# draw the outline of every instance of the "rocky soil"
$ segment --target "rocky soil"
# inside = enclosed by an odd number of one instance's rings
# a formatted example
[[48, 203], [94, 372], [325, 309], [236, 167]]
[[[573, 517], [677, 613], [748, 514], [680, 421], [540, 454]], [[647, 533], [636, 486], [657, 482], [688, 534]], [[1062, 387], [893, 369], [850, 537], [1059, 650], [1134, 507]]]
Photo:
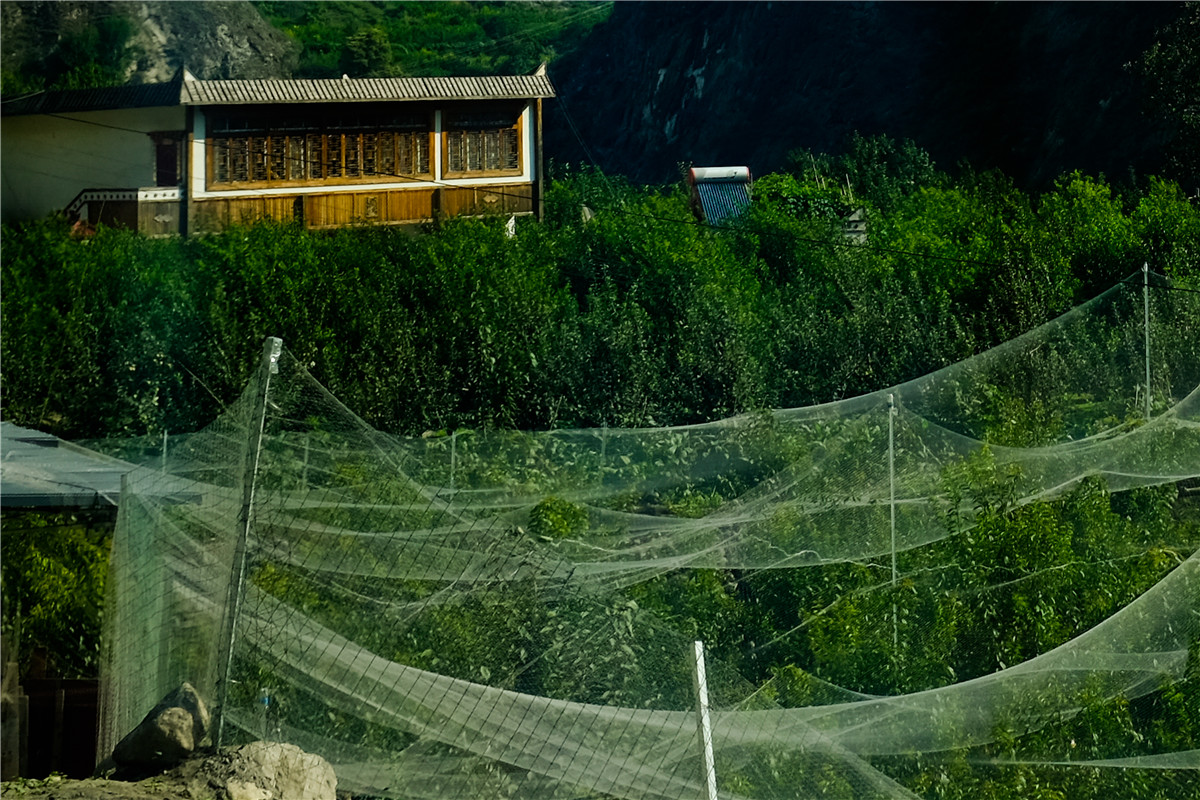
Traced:
[[40, 780], [19, 779], [0, 785], [1, 798], [44, 798], [58, 800], [144, 800], [150, 798], [182, 798], [186, 800], [336, 800], [336, 775], [328, 762], [293, 745], [279, 742], [258, 741], [235, 747], [206, 747], [213, 720], [205, 702], [188, 682], [167, 694], [118, 744], [97, 769], [97, 774], [105, 777], [77, 780], [56, 777]]
[[224, 748], [219, 752], [199, 752], [168, 771], [135, 781], [128, 781], [100, 778], [77, 780], [55, 777], [39, 780], [18, 779], [0, 784], [0, 798], [7, 800], [160, 800], [178, 797], [183, 800], [335, 800], [336, 777], [327, 762], [292, 745], [266, 742], [256, 742], [236, 748]]

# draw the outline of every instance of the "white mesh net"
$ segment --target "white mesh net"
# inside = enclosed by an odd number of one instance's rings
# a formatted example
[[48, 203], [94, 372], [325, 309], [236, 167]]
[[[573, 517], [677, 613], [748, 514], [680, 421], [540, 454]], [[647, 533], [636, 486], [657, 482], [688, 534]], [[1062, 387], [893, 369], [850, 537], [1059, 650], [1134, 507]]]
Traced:
[[1192, 796], [1200, 762], [1195, 736], [1172, 722], [1170, 704], [1194, 709], [1200, 656], [1200, 515], [1157, 532], [1121, 523], [1108, 492], [1130, 492], [1127, 503], [1173, 503], [1177, 483], [1200, 477], [1200, 318], [1194, 296], [1151, 291], [1151, 418], [1147, 421], [1142, 287], [1122, 285], [1067, 315], [993, 351], [887, 391], [817, 407], [756, 413], [704, 425], [644, 430], [468, 431], [403, 439], [374, 431], [317, 384], [285, 350], [209, 429], [171, 441], [169, 458], [131, 473], [122, 496], [106, 615], [103, 752], [166, 692], [185, 679], [221, 705], [224, 739], [280, 738], [327, 757], [345, 790], [378, 797], [680, 798], [705, 796], [692, 679], [692, 640], [706, 639], [717, 781], [721, 797], [966, 797], [983, 785], [1111, 792], [1133, 785], [1156, 796]]

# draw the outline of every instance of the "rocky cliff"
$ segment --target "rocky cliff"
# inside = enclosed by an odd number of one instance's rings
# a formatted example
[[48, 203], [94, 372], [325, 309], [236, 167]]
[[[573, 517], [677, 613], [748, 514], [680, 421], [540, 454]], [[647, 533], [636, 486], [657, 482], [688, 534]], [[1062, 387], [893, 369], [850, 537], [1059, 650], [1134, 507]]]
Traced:
[[852, 131], [913, 139], [947, 169], [964, 157], [980, 168], [999, 167], [1027, 185], [1042, 184], [1068, 169], [1123, 174], [1131, 164], [1141, 171], [1158, 169], [1163, 132], [1143, 113], [1140, 86], [1125, 64], [1139, 57], [1152, 40], [1155, 29], [1179, 15], [1179, 4], [1169, 3], [618, 3], [609, 21], [593, 33], [585, 48], [555, 64], [551, 73], [561, 97], [548, 105], [548, 152], [560, 161], [586, 162], [594, 158], [604, 169], [649, 182], [676, 179], [678, 163], [750, 165], [757, 173], [779, 168], [793, 147], [834, 152]]
[[14, 72], [37, 72], [39, 63], [45, 63], [64, 42], [88, 41], [84, 32], [102, 30], [105, 22], [116, 18], [126, 23], [120, 30], [129, 32], [129, 56], [124, 77], [131, 82], [142, 83], [169, 80], [180, 66], [186, 66], [193, 74], [205, 79], [289, 77], [296, 64], [297, 47], [286, 35], [272, 27], [249, 2], [123, 2], [108, 0], [97, 2], [58, 2], [39, 0], [35, 2], [0, 2], [4, 42], [2, 50], [4, 69]]
[[[617, 2], [608, 21], [550, 68], [560, 96], [547, 104], [546, 146], [552, 160], [589, 164], [645, 182], [675, 181], [679, 162], [707, 165], [748, 164], [756, 174], [780, 168], [795, 147], [835, 153], [852, 131], [912, 139], [946, 169], [965, 158], [978, 168], [1000, 168], [1028, 187], [1040, 186], [1072, 168], [1112, 176], [1160, 170], [1166, 132], [1143, 113], [1143, 89], [1125, 64], [1140, 57], [1160, 27], [1179, 15], [1180, 3], [1037, 3]], [[9, 2], [2, 3], [5, 70], [27, 69], [69, 33], [116, 15], [131, 22], [133, 56], [126, 77], [135, 82], [167, 80], [181, 64], [202, 78], [288, 77], [296, 65], [296, 43], [267, 23], [249, 2]]]

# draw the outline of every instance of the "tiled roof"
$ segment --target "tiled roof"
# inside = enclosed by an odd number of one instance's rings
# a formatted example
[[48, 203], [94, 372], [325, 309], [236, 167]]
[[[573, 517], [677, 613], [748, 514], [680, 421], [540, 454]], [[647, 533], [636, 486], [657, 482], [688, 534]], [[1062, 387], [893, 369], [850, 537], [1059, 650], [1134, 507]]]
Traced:
[[376, 101], [522, 99], [555, 97], [554, 88], [545, 75], [520, 75], [514, 76], [340, 79], [310, 80], [261, 80], [195, 81], [184, 84], [182, 103], [192, 105], [348, 102]]
[[309, 103], [430, 100], [434, 101], [549, 98], [556, 96], [553, 86], [544, 74], [510, 76], [338, 79], [310, 80], [218, 80], [210, 81], [177, 79], [168, 83], [89, 90], [49, 91], [2, 102], [3, 115], [62, 113], [123, 108], [190, 105], [194, 106], [283, 103]]
[[174, 81], [169, 83], [125, 86], [93, 89], [46, 91], [12, 99], [4, 98], [0, 105], [3, 115], [48, 114], [144, 107], [173, 106], [180, 104], [180, 82]]

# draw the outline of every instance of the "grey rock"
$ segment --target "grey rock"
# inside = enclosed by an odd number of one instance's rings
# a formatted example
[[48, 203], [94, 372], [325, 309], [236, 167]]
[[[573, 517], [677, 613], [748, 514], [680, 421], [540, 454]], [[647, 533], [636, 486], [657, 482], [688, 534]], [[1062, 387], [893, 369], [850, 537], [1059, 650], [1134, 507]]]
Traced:
[[146, 716], [139, 725], [117, 744], [111, 756], [113, 763], [124, 768], [147, 768], [166, 769], [179, 763], [201, 745], [207, 736], [211, 718], [206, 705], [192, 686], [186, 682], [164, 697]]
[[176, 770], [177, 776], [190, 787], [190, 795], [194, 797], [213, 796], [221, 800], [336, 800], [336, 776], [330, 764], [318, 755], [308, 753], [293, 745], [283, 743], [259, 741], [235, 748], [223, 748], [212, 756], [187, 761]]

